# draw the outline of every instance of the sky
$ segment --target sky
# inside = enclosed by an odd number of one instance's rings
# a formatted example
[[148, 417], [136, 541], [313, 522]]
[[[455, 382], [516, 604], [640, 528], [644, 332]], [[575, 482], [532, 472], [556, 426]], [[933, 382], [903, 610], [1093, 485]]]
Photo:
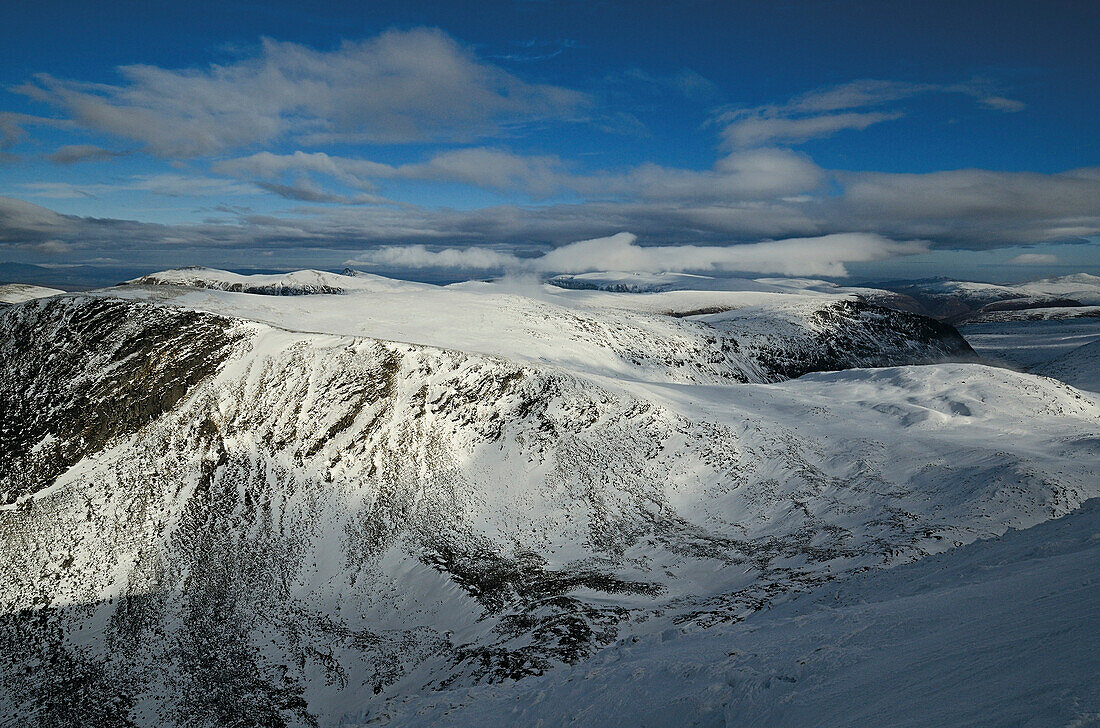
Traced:
[[13, 0], [0, 10], [0, 260], [61, 268], [84, 265], [155, 270], [186, 265], [263, 270], [356, 267], [374, 272], [472, 277], [519, 267], [550, 273], [618, 269], [819, 276], [860, 280], [938, 276], [1010, 281], [1077, 272], [1100, 273], [1100, 105], [1100, 4], [1093, 2], [774, 0], [770, 2], [488, 0], [481, 2], [70, 2]]

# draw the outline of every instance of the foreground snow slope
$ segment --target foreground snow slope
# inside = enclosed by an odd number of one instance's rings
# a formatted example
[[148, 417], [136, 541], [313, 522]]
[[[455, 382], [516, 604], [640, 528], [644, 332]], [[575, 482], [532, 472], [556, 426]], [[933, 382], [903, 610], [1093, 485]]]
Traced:
[[[836, 579], [909, 562], [1069, 513], [1099, 493], [1100, 400], [1054, 380], [963, 362], [798, 374], [884, 360], [900, 364], [968, 356], [951, 328], [822, 293], [687, 291], [639, 295], [481, 284], [437, 288], [372, 280], [370, 291], [286, 297], [146, 284], [29, 302], [0, 312], [0, 655], [0, 715], [22, 725], [335, 725], [411, 720], [404, 706], [489, 685], [510, 685], [597, 659], [622, 639], [662, 645], [686, 630], [728, 639], [731, 627]], [[668, 672], [670, 689], [694, 692], [700, 672]], [[667, 725], [683, 725], [676, 715], [653, 713]]]
[[1100, 671], [1100, 502], [1092, 499], [1077, 513], [888, 571], [877, 571], [823, 586], [729, 628], [674, 630], [639, 641], [620, 640], [584, 663], [510, 686], [490, 686], [426, 695], [392, 708], [392, 722], [412, 726], [576, 725], [581, 726], [911, 726], [1086, 726], [1100, 723], [1100, 695], [1095, 680]]

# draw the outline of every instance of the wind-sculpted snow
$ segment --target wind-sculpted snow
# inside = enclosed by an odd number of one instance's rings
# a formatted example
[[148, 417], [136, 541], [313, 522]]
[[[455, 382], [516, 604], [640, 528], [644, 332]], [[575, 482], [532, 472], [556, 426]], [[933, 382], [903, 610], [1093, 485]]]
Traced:
[[[284, 299], [155, 285], [25, 304], [4, 311], [3, 455], [12, 502], [0, 509], [0, 706], [0, 725], [289, 726], [388, 723], [410, 700], [554, 673], [628, 639], [646, 640], [740, 622], [796, 594], [849, 574], [896, 565], [1068, 513], [1098, 492], [1094, 465], [1100, 454], [1100, 401], [1052, 380], [966, 363], [821, 373], [771, 384], [791, 372], [888, 355], [904, 362], [942, 356], [953, 332], [858, 304], [808, 297], [766, 309], [764, 298], [721, 313], [689, 315], [702, 298], [663, 295], [632, 308], [614, 308], [612, 294], [582, 291], [584, 305], [465, 289]], [[491, 325], [484, 333], [449, 329], [460, 316]], [[824, 344], [833, 348], [817, 358], [800, 353]]]

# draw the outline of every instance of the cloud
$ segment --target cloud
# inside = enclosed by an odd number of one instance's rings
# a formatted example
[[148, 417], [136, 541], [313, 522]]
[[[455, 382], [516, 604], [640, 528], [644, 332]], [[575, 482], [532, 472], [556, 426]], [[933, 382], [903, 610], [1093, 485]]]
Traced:
[[322, 152], [312, 152], [297, 151], [292, 154], [279, 155], [268, 152], [262, 152], [246, 157], [216, 161], [211, 168], [216, 173], [240, 177], [256, 177], [267, 180], [274, 180], [289, 172], [311, 172], [329, 176], [349, 185], [360, 187], [371, 185], [370, 178], [391, 178], [396, 170], [393, 166], [372, 161], [335, 156]]
[[71, 121], [60, 119], [55, 119], [20, 113], [0, 111], [0, 161], [16, 158], [9, 151], [27, 136], [25, 126], [47, 126], [57, 128], [71, 128], [73, 125]]
[[406, 165], [395, 170], [395, 177], [407, 179], [442, 180], [470, 184], [481, 187], [502, 190], [517, 189], [538, 195], [549, 195], [560, 189], [571, 187], [571, 178], [567, 175], [560, 159], [554, 156], [518, 156], [502, 150], [483, 148], [472, 148], [448, 151], [436, 155], [424, 164]]
[[215, 172], [243, 178], [256, 177], [265, 180], [275, 180], [286, 174], [307, 172], [331, 177], [346, 185], [368, 190], [374, 189], [378, 180], [411, 180], [456, 182], [489, 189], [508, 191], [524, 191], [536, 195], [545, 196], [570, 187], [570, 179], [561, 160], [553, 156], [522, 156], [498, 149], [475, 147], [439, 152], [424, 162], [395, 166], [367, 160], [299, 151], [284, 156], [263, 152], [247, 157], [218, 161], [211, 167]]
[[1058, 256], [1051, 254], [1044, 254], [1026, 253], [1015, 256], [1007, 261], [1008, 264], [1017, 265], [1050, 265], [1057, 264], [1059, 260]]
[[1084, 168], [1055, 174], [994, 172], [985, 170], [959, 170], [917, 174], [854, 173], [837, 175], [845, 191], [833, 212], [858, 227], [871, 226], [888, 235], [902, 231], [937, 240], [940, 244], [967, 247], [994, 247], [1004, 244], [1070, 240], [1100, 234], [1100, 168]]
[[658, 74], [638, 68], [632, 68], [625, 71], [609, 74], [603, 80], [613, 94], [634, 100], [641, 95], [656, 95], [671, 91], [689, 100], [701, 102], [713, 102], [722, 98], [724, 94], [717, 84], [690, 68], [682, 68], [675, 72]]
[[789, 275], [846, 276], [845, 263], [873, 261], [927, 251], [926, 244], [919, 242], [898, 243], [873, 234], [845, 233], [812, 238], [791, 239], [743, 245], [719, 246], [678, 245], [645, 247], [637, 245], [635, 235], [623, 232], [610, 236], [576, 242], [553, 249], [538, 257], [520, 258], [514, 255], [476, 247], [430, 250], [423, 245], [387, 247], [365, 253], [350, 263], [409, 268], [478, 269], [500, 269], [546, 273], [577, 273], [608, 270], [640, 272], [725, 272], [732, 271]]
[[252, 187], [229, 180], [211, 177], [165, 173], [166, 174], [133, 175], [119, 182], [82, 184], [64, 182], [43, 182], [23, 183], [18, 186], [25, 195], [38, 198], [65, 199], [92, 198], [124, 192], [140, 191], [168, 197], [219, 196], [240, 196], [254, 194]]
[[752, 149], [733, 153], [718, 160], [713, 169], [701, 171], [669, 168], [651, 164], [645, 164], [619, 177], [597, 177], [590, 182], [587, 190], [577, 187], [581, 191], [609, 191], [655, 201], [712, 202], [716, 201], [765, 200], [811, 191], [819, 187], [825, 180], [824, 171], [804, 155], [782, 149]]
[[920, 95], [933, 94], [959, 94], [973, 98], [984, 108], [1005, 112], [1015, 112], [1026, 108], [1024, 103], [995, 93], [993, 84], [980, 80], [946, 85], [863, 79], [809, 92], [793, 97], [784, 103], [726, 110], [717, 115], [714, 121], [723, 127], [721, 134], [728, 148], [740, 148], [777, 144], [798, 144], [812, 139], [830, 136], [844, 130], [862, 130], [872, 125], [905, 117], [904, 112], [896, 110], [869, 109], [891, 105]]
[[380, 196], [364, 193], [353, 195], [344, 195], [329, 193], [318, 187], [307, 178], [300, 178], [290, 185], [260, 181], [254, 183], [261, 188], [287, 199], [307, 202], [351, 205], [372, 204], [389, 204], [393, 202]]
[[537, 39], [533, 38], [522, 41], [510, 41], [511, 51], [489, 56], [488, 57], [493, 59], [520, 62], [529, 62], [547, 60], [557, 57], [567, 50], [576, 48], [580, 45], [576, 41], [568, 39]]
[[64, 242], [56, 240], [44, 240], [46, 241], [25, 244], [20, 246], [31, 251], [49, 256], [66, 255], [72, 252], [72, 246]]
[[387, 246], [370, 251], [355, 259], [347, 261], [352, 265], [366, 265], [396, 268], [432, 268], [458, 270], [495, 270], [519, 268], [522, 264], [517, 256], [509, 253], [503, 253], [484, 247], [450, 248], [439, 250], [431, 250], [422, 244], [408, 246]]
[[[453, 182], [506, 192], [522, 191], [540, 199], [564, 192], [597, 197], [628, 197], [652, 200], [686, 201], [762, 199], [805, 192], [816, 188], [824, 182], [824, 172], [806, 156], [784, 149], [757, 149], [737, 152], [720, 159], [711, 170], [688, 170], [646, 164], [622, 173], [596, 172], [579, 175], [555, 155], [519, 155], [500, 149], [476, 147], [439, 152], [424, 162], [393, 166], [366, 160], [299, 151], [289, 155], [275, 155], [268, 152], [217, 162], [211, 168], [220, 174], [271, 181], [292, 173], [314, 173], [334, 178], [344, 184], [371, 191], [382, 180], [412, 180]], [[265, 189], [283, 187], [260, 182]]]
[[[162, 225], [126, 220], [62, 215], [31, 203], [0, 197], [0, 249], [53, 240], [71, 246], [73, 259], [86, 260], [101, 256], [163, 256], [173, 249], [194, 251], [188, 259], [200, 262], [210, 249], [248, 264], [255, 251], [281, 251], [281, 255], [348, 254], [377, 246], [426, 246], [423, 253], [434, 254], [441, 248], [478, 248], [525, 260], [569, 241], [611, 236], [622, 230], [635, 230], [645, 238], [643, 265], [663, 247], [690, 246], [708, 249], [704, 254], [685, 248], [677, 256], [710, 255], [714, 248], [736, 250], [742, 266], [754, 265], [751, 255], [792, 258], [791, 270], [835, 270], [834, 264], [857, 261], [846, 254], [812, 258], [800, 268], [800, 257], [821, 249], [820, 240], [835, 234], [864, 234], [890, 240], [925, 240], [931, 249], [991, 249], [1048, 242], [1079, 242], [1100, 236], [1100, 167], [1049, 174], [960, 170], [919, 174], [827, 172], [790, 150], [745, 150], [721, 159], [712, 169], [698, 172], [645, 167], [617, 175], [582, 177], [562, 172], [564, 183], [591, 190], [593, 198], [567, 204], [511, 204], [473, 209], [432, 208], [387, 203], [368, 189], [349, 194], [333, 192], [298, 178], [293, 163], [347, 174], [343, 160], [325, 155], [269, 155], [247, 163], [291, 178], [264, 180], [275, 193], [297, 201], [330, 202], [326, 206], [302, 205], [273, 215], [234, 209], [234, 220]], [[134, 177], [96, 186], [43, 181], [19, 188], [40, 198], [105, 195], [134, 190], [211, 198], [255, 194], [254, 183], [181, 174]], [[785, 251], [770, 240], [818, 238]], [[874, 250], [863, 240], [861, 251]], [[714, 254], [715, 265], [726, 259]]]
[[433, 141], [467, 141], [495, 132], [504, 126], [550, 117], [570, 117], [589, 103], [585, 95], [560, 87], [528, 83], [482, 60], [440, 30], [422, 28], [406, 31], [391, 30], [363, 42], [345, 42], [333, 51], [319, 51], [297, 44], [264, 39], [257, 55], [230, 64], [178, 70], [136, 64], [118, 68], [124, 82], [116, 85], [83, 83], [41, 74], [17, 90], [63, 109], [83, 126], [141, 143], [149, 152], [170, 158], [207, 155], [288, 138], [303, 144], [355, 142], [398, 143]]
[[942, 87], [930, 84], [921, 84], [873, 79], [860, 79], [821, 89], [816, 89], [794, 97], [783, 106], [760, 107], [759, 111], [777, 114], [790, 113], [825, 113], [876, 106], [909, 98], [918, 94], [941, 89]]
[[94, 145], [80, 144], [82, 145], [65, 145], [45, 157], [52, 162], [66, 165], [86, 161], [100, 161], [125, 156], [129, 152], [108, 150]]
[[729, 146], [737, 148], [777, 143], [799, 143], [811, 139], [830, 136], [842, 130], [862, 130], [874, 124], [901, 118], [904, 114], [900, 112], [849, 112], [796, 118], [757, 116], [751, 116], [732, 123], [723, 130], [722, 135]]
[[1005, 112], [1016, 112], [1024, 110], [1027, 105], [1020, 101], [1000, 96], [987, 96], [979, 99], [979, 103], [988, 108]]
[[41, 206], [12, 198], [0, 196], [0, 243], [13, 243], [18, 245], [44, 242], [56, 235], [63, 235], [71, 230], [70, 219]]

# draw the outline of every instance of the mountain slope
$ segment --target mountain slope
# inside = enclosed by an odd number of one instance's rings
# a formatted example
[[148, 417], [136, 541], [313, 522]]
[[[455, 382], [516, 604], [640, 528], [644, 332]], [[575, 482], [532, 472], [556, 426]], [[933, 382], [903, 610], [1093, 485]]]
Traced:
[[1100, 276], [1079, 273], [1065, 276], [1007, 285], [941, 279], [888, 283], [878, 285], [917, 301], [922, 308], [920, 312], [946, 321], [958, 323], [998, 313], [1058, 307], [1100, 306]]
[[127, 281], [123, 285], [156, 285], [204, 288], [262, 295], [286, 296], [342, 293], [349, 290], [375, 290], [398, 286], [413, 286], [417, 285], [394, 282], [381, 277], [350, 271], [342, 274], [313, 270], [306, 270], [276, 274], [241, 274], [198, 266], [168, 270], [143, 276]]
[[[817, 369], [976, 360], [976, 355], [954, 329], [915, 315], [868, 306], [845, 294], [798, 291], [793, 293], [694, 290], [635, 295], [586, 290], [565, 290], [533, 281], [473, 282], [443, 287], [363, 276], [346, 277], [361, 287], [337, 296], [261, 296], [169, 285], [135, 285], [111, 290], [110, 296], [135, 300], [160, 300], [225, 316], [237, 316], [289, 329], [374, 337], [503, 357], [516, 361], [635, 379], [683, 382], [773, 381]], [[706, 313], [744, 311], [737, 326], [712, 325]], [[822, 357], [822, 343], [833, 338], [862, 345], [839, 344]]]
[[59, 289], [23, 284], [13, 284], [0, 284], [0, 305], [20, 303], [38, 298], [58, 295], [65, 292]]
[[[826, 340], [836, 347], [827, 362], [868, 356], [838, 333], [881, 331], [903, 341], [911, 334], [891, 315], [827, 295], [686, 292], [645, 298], [586, 291], [523, 295], [479, 284], [285, 298], [164, 286], [136, 286], [26, 303], [0, 312], [0, 410], [23, 413], [0, 426], [0, 449], [12, 473], [0, 519], [0, 644], [0, 711], [26, 725], [331, 725], [396, 715], [409, 700], [549, 673], [585, 661], [619, 640], [722, 627], [841, 576], [904, 563], [1070, 512], [1098, 491], [1093, 468], [1100, 438], [1100, 401], [1051, 380], [967, 363], [817, 373], [784, 382], [782, 366]], [[908, 362], [936, 351], [932, 343], [875, 349]], [[461, 320], [481, 322], [485, 331], [454, 329]], [[730, 340], [726, 358], [701, 358]], [[700, 303], [725, 307], [721, 313], [697, 314]]]
[[620, 640], [584, 664], [505, 688], [493, 686], [426, 696], [395, 709], [394, 723], [411, 726], [583, 725], [728, 725], [928, 726], [1091, 725], [1100, 719], [1100, 698], [1093, 680], [1100, 668], [1100, 603], [1095, 574], [1100, 565], [1100, 505], [1094, 500], [1065, 517], [886, 572], [874, 572], [821, 587], [786, 604], [752, 616], [734, 630], [674, 631], [641, 641]]
[[1049, 361], [1038, 364], [1030, 368], [1031, 372], [1054, 378], [1081, 389], [1100, 393], [1100, 338], [1074, 349]]

